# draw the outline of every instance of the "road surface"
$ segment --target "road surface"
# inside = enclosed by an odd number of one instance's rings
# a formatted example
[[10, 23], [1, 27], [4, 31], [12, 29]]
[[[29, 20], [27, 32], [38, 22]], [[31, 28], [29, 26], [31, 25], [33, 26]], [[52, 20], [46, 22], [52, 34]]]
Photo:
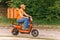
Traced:
[[20, 34], [16, 36], [12, 35], [11, 31], [12, 29], [13, 28], [9, 28], [5, 27], [7, 28], [0, 27], [0, 40], [21, 40], [19, 39], [25, 40], [23, 39], [30, 40], [38, 40], [51, 39], [56, 40], [60, 40], [60, 32], [57, 28], [57, 30], [47, 29], [38, 29], [39, 33], [38, 37], [34, 37], [30, 34], [24, 34], [18, 33]]

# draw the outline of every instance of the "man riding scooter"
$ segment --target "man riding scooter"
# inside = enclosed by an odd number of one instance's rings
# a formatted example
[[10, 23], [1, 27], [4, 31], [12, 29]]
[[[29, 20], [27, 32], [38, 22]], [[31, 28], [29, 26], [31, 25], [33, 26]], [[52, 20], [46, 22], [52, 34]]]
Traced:
[[24, 10], [25, 10], [25, 5], [23, 4], [20, 5], [19, 13], [17, 14], [18, 16], [17, 17], [17, 21], [18, 23], [23, 22], [24, 24], [23, 30], [24, 28], [24, 30], [28, 29], [29, 25], [30, 21], [29, 23], [29, 16], [32, 22], [32, 17], [30, 15], [26, 14]]

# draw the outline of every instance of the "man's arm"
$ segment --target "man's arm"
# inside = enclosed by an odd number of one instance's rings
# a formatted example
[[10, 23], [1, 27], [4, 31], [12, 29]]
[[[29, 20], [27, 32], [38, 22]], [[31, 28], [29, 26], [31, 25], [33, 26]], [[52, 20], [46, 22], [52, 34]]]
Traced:
[[28, 17], [32, 17], [31, 16], [27, 14], [24, 12], [24, 15]]
[[32, 21], [32, 16], [29, 15], [24, 12], [24, 15], [31, 18]]
[[22, 17], [24, 17], [22, 13], [22, 11], [23, 10], [19, 9], [19, 15]]

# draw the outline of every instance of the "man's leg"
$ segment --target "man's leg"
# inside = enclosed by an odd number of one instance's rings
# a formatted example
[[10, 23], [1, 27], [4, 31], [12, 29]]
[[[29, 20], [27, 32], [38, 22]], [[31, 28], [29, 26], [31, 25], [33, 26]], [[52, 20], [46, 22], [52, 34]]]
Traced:
[[23, 22], [24, 22], [24, 21], [23, 17], [22, 19], [17, 20], [18, 23]]
[[23, 18], [19, 20], [17, 20], [18, 24], [20, 22], [24, 22], [24, 29], [28, 28], [30, 21], [29, 23], [29, 18]]
[[24, 23], [24, 27], [25, 29], [29, 27], [30, 21], [29, 23], [29, 18], [25, 18]]

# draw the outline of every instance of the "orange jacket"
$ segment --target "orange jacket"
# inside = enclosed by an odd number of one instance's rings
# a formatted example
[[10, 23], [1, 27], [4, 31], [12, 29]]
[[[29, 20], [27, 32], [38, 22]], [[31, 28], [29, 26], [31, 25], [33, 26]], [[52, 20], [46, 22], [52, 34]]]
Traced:
[[19, 9], [19, 13], [17, 13], [17, 17], [16, 15], [17, 20], [23, 18], [23, 13], [25, 12], [21, 9]]

